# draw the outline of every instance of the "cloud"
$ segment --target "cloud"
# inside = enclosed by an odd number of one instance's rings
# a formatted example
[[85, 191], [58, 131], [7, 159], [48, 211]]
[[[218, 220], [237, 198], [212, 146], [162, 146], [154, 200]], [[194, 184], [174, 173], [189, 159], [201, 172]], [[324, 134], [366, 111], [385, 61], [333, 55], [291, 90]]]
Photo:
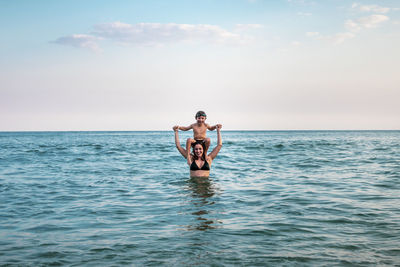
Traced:
[[312, 16], [312, 13], [300, 12], [298, 12], [297, 15], [305, 17], [308, 16]]
[[388, 17], [384, 15], [370, 15], [372, 16], [363, 17], [358, 19], [357, 21], [349, 20], [346, 21], [345, 24], [346, 29], [353, 32], [357, 32], [363, 28], [375, 28], [380, 24], [384, 22], [389, 20], [389, 17]]
[[361, 26], [357, 23], [352, 20], [347, 20], [345, 23], [345, 28], [350, 31], [353, 32], [358, 32], [361, 28]]
[[349, 32], [344, 32], [346, 33], [338, 33], [333, 36], [330, 36], [326, 37], [326, 39], [332, 41], [334, 45], [342, 44], [345, 40], [350, 39], [356, 36], [354, 34]]
[[384, 15], [370, 15], [372, 16], [365, 17], [358, 19], [358, 22], [362, 27], [367, 28], [376, 28], [378, 25], [379, 24], [388, 20], [390, 18]]
[[264, 26], [260, 24], [236, 24], [234, 31], [246, 31], [255, 29], [259, 29], [264, 28]]
[[386, 13], [390, 11], [390, 8], [378, 6], [379, 5], [362, 5], [358, 3], [353, 3], [352, 6], [353, 9], [357, 9], [363, 12], [367, 12], [382, 13]]
[[355, 21], [351, 20], [345, 20], [344, 26], [349, 32], [341, 32], [333, 35], [327, 36], [322, 35], [317, 32], [306, 32], [306, 36], [313, 38], [317, 40], [327, 40], [331, 42], [336, 45], [341, 44], [348, 39], [354, 38], [358, 32], [362, 29], [376, 28], [380, 24], [384, 22], [389, 20], [388, 16], [376, 14], [365, 17], [361, 17]]
[[313, 38], [317, 40], [325, 40], [330, 42], [336, 45], [342, 44], [345, 40], [355, 37], [355, 34], [349, 32], [339, 33], [332, 35], [326, 35], [328, 36], [322, 35], [318, 32], [308, 32], [307, 31], [306, 36]]
[[89, 49], [96, 52], [100, 52], [101, 50], [97, 44], [97, 41], [103, 39], [98, 37], [90, 35], [82, 34], [74, 34], [67, 36], [59, 38], [52, 42], [54, 43], [64, 45], [68, 45], [70, 46]]
[[315, 2], [311, 0], [312, 1], [308, 0], [287, 0], [287, 2], [292, 4], [299, 5], [313, 5], [317, 4]]
[[92, 34], [99, 37], [127, 44], [139, 44], [154, 45], [186, 41], [203, 41], [213, 43], [237, 43], [241, 41], [240, 35], [228, 31], [214, 25], [200, 24], [182, 24], [170, 23], [166, 24], [154, 23], [141, 23], [133, 25], [119, 22], [97, 24]]
[[311, 37], [315, 37], [320, 36], [320, 33], [318, 32], [308, 32], [307, 31], [306, 36]]
[[[169, 23], [165, 24], [157, 23], [146, 23], [130, 24], [119, 22], [112, 22], [95, 25], [93, 30], [90, 35], [84, 34], [76, 34], [58, 38], [54, 43], [66, 45], [70, 45], [75, 47], [88, 48], [92, 50], [99, 50], [97, 43], [100, 40], [109, 40], [120, 44], [129, 45], [139, 45], [156, 46], [170, 43], [185, 42], [203, 42], [215, 44], [219, 44], [234, 45], [247, 43], [251, 38], [242, 36], [236, 32], [230, 32], [216, 25], [202, 24], [185, 24]], [[239, 24], [235, 27], [242, 31], [261, 28], [263, 25], [255, 24]]]
[[302, 44], [302, 43], [298, 41], [295, 41], [291, 42], [291, 45], [295, 47], [301, 46]]

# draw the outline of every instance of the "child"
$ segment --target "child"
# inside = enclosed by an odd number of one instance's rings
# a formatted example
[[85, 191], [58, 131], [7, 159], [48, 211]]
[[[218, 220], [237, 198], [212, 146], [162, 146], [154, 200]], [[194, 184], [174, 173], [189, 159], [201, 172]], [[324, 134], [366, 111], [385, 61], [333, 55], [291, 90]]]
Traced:
[[207, 117], [205, 112], [203, 111], [198, 111], [195, 116], [197, 123], [191, 124], [192, 125], [186, 127], [182, 126], [177, 126], [173, 127], [176, 128], [180, 130], [187, 131], [191, 129], [193, 129], [194, 139], [190, 138], [187, 139], [187, 143], [186, 148], [188, 154], [190, 154], [190, 146], [194, 143], [204, 143], [205, 145], [205, 149], [204, 153], [206, 156], [206, 153], [209, 147], [211, 142], [210, 138], [206, 137], [206, 133], [207, 129], [210, 130], [215, 130], [218, 126], [222, 127], [223, 126], [219, 124], [212, 126], [211, 126], [205, 123], [206, 117]]

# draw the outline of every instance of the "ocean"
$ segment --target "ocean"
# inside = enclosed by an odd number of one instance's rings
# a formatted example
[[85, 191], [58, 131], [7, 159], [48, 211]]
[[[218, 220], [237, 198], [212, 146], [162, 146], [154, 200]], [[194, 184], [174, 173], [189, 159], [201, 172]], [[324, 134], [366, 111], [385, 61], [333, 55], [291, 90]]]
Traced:
[[[210, 178], [190, 178], [186, 161], [175, 148], [173, 131], [117, 132], [0, 132], [0, 265], [5, 266], [287, 266], [400, 266], [400, 131], [222, 131], [223, 148], [213, 162]], [[209, 152], [216, 144], [216, 132], [209, 132], [212, 142]], [[191, 132], [180, 132], [182, 146]]]

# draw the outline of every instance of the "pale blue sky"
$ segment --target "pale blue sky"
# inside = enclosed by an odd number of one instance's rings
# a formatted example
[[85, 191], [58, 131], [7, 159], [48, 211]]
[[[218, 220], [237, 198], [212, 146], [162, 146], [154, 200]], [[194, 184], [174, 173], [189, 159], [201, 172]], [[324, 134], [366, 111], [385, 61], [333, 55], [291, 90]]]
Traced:
[[286, 129], [400, 129], [400, 79], [398, 73], [400, 58], [400, 2], [393, 0], [357, 1], [331, 0], [320, 1], [302, 0], [278, 0], [150, 1], [12, 1], [0, 0], [0, 20], [2, 40], [0, 44], [0, 130], [169, 130], [174, 124], [187, 125], [193, 122], [195, 112], [201, 109], [207, 111], [209, 124], [222, 123], [225, 129], [271, 130]]

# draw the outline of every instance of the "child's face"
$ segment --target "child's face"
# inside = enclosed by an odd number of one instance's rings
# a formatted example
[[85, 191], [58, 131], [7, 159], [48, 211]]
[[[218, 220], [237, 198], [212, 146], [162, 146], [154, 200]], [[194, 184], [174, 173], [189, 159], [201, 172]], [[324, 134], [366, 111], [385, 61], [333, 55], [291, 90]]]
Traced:
[[200, 116], [196, 118], [198, 124], [199, 123], [200, 124], [205, 122], [206, 118], [205, 116]]

